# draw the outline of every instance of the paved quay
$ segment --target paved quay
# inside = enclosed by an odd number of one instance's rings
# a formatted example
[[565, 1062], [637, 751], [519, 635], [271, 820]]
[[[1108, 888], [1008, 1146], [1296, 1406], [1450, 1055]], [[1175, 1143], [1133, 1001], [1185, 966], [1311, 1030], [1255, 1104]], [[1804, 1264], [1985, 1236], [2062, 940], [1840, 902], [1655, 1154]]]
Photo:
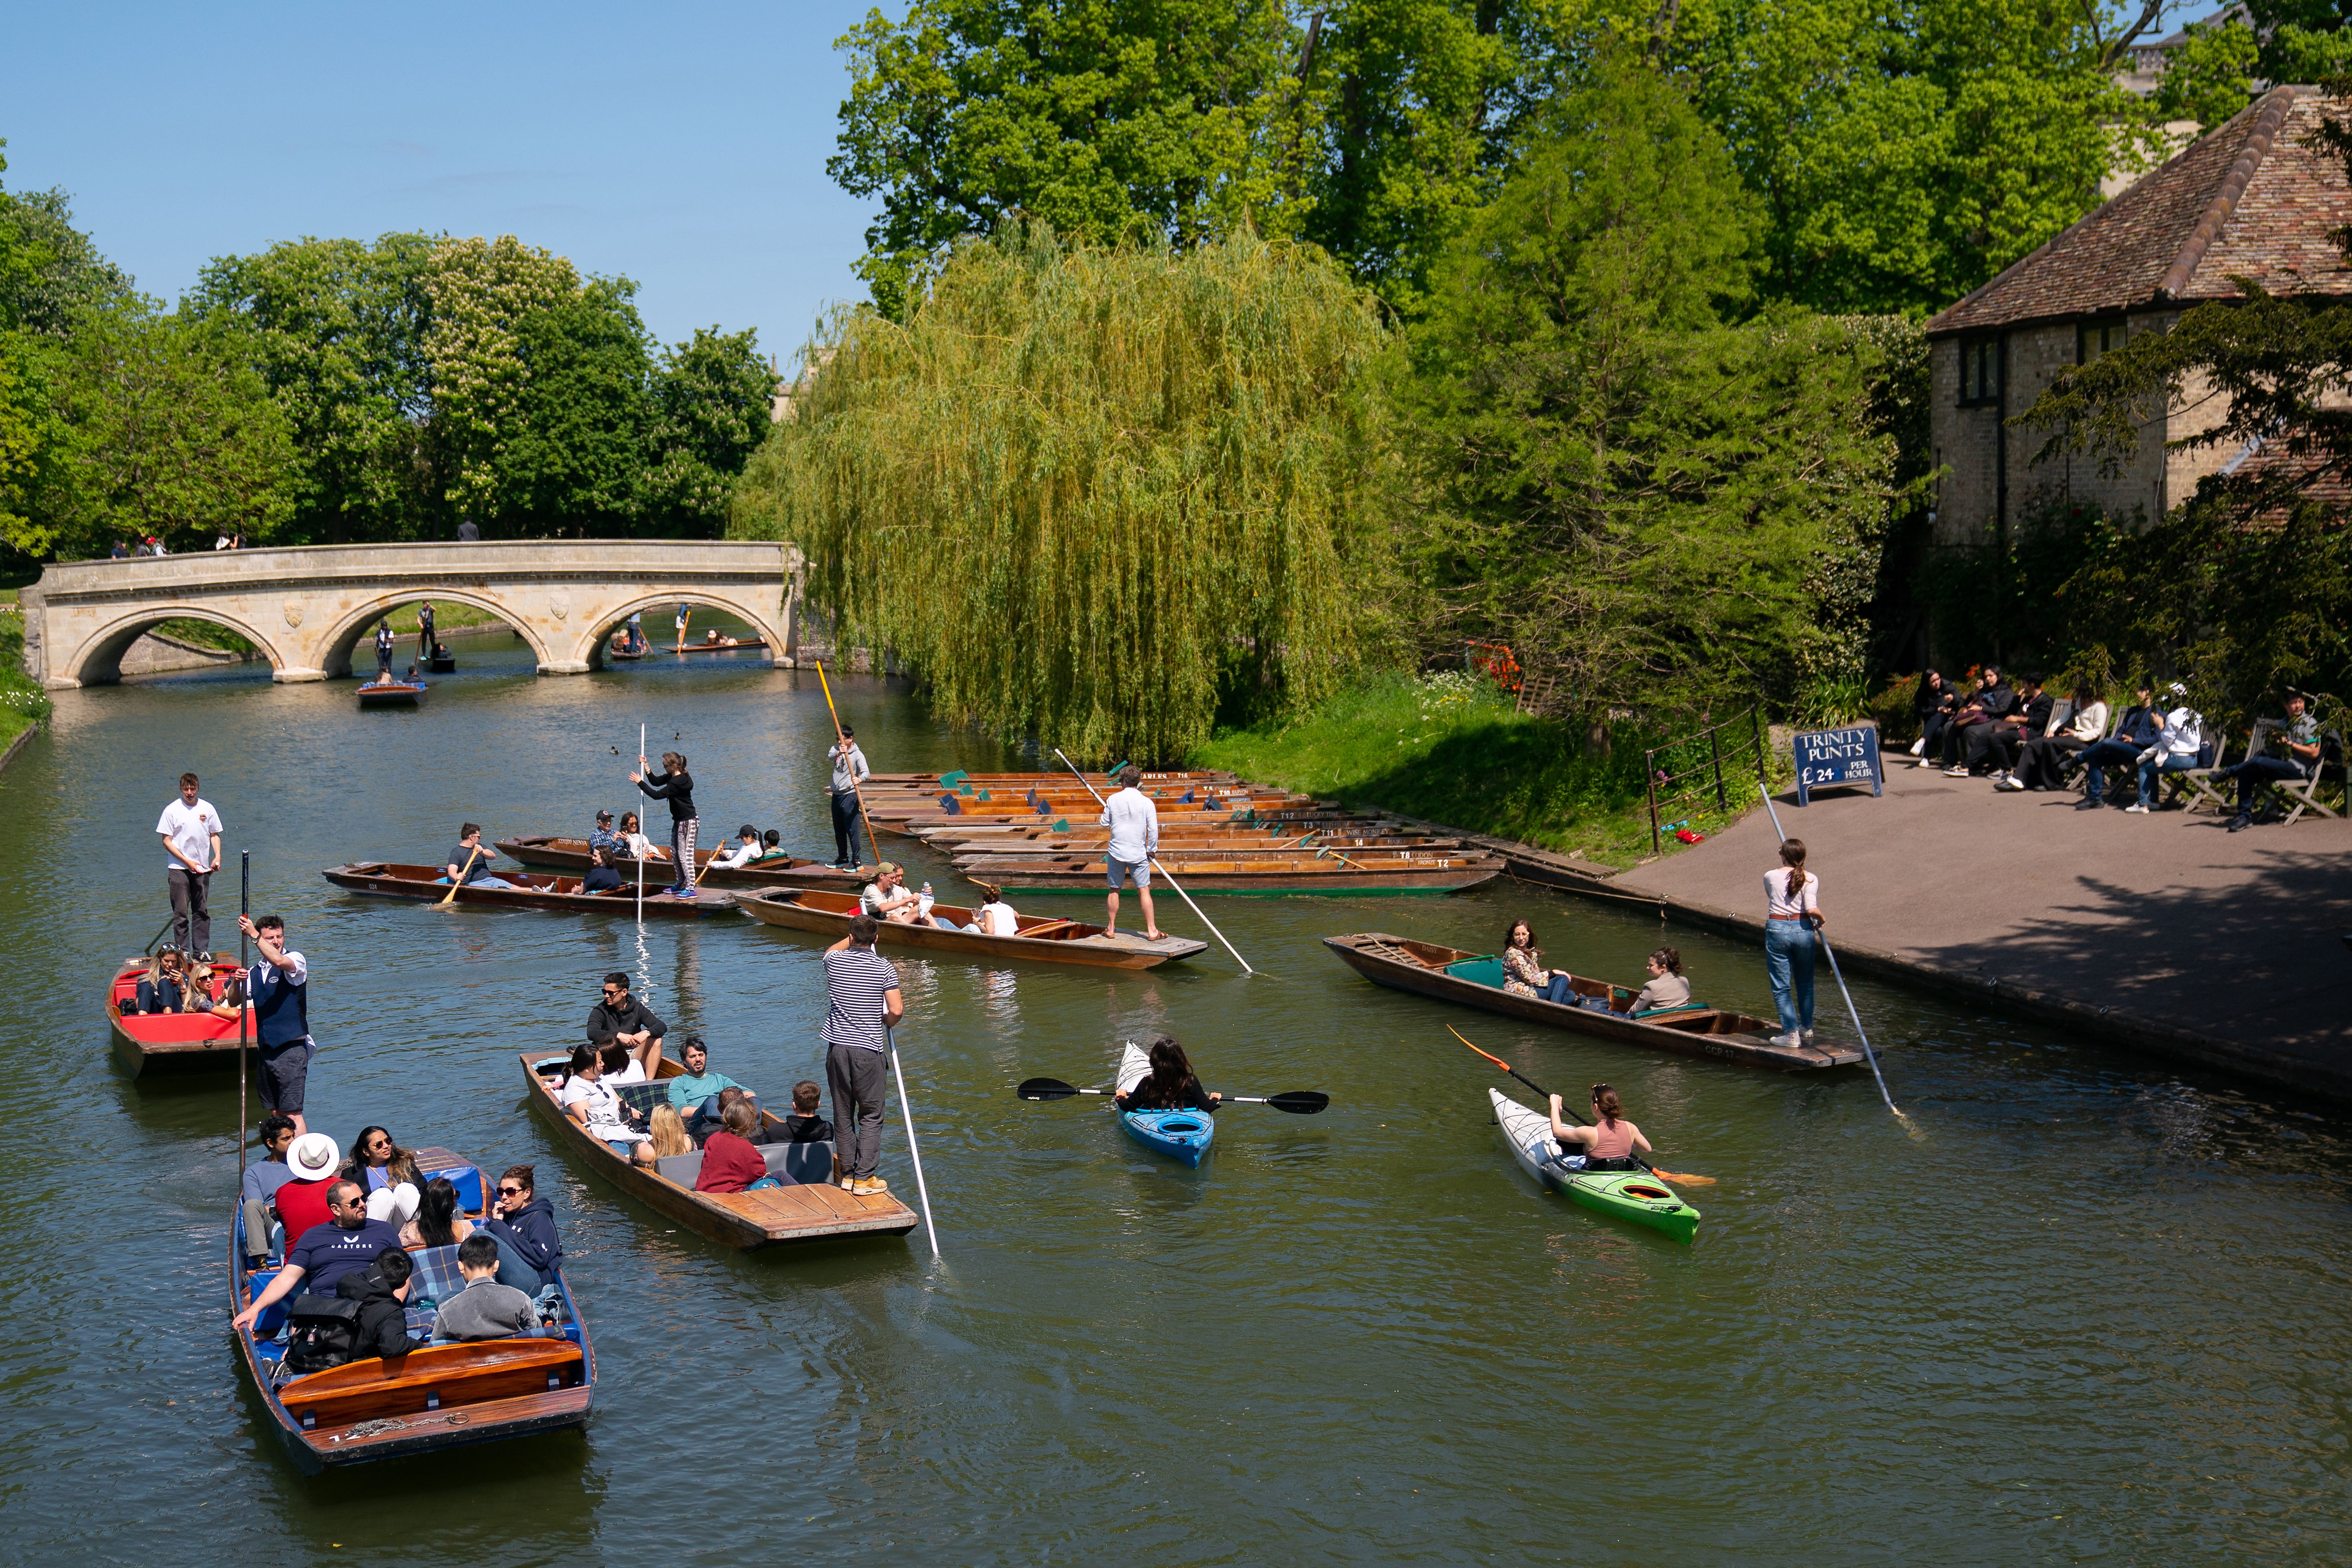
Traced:
[[[1775, 797], [1786, 831], [1808, 844], [1811, 868], [1822, 876], [1829, 936], [1846, 967], [1983, 998], [2115, 1042], [2352, 1101], [2352, 954], [2343, 938], [2352, 926], [2352, 825], [2308, 814], [2293, 826], [2259, 826], [2233, 835], [2214, 813], [2078, 811], [2076, 794], [1996, 793], [1984, 779], [1957, 780], [1896, 758], [1882, 798], [1854, 789], [1830, 790], [1798, 808], [1792, 792]], [[1656, 899], [1684, 919], [1762, 939], [1762, 874], [1777, 863], [1778, 836], [1760, 807], [1706, 844], [1588, 886]]]

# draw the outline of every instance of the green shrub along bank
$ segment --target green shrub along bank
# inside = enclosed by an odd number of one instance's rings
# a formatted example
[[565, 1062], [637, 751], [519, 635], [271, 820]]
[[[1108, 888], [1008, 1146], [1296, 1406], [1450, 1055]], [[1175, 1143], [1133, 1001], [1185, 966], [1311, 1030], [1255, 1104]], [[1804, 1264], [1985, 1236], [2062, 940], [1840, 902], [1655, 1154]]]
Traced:
[[29, 728], [47, 718], [53, 710], [52, 701], [27, 673], [23, 663], [24, 626], [21, 614], [0, 614], [0, 749], [4, 749]]
[[[202, 647], [243, 654], [256, 651], [248, 640], [224, 625], [194, 617], [182, 617], [159, 622], [152, 630], [157, 634]], [[500, 618], [486, 611], [459, 603], [436, 602], [436, 631], [444, 633], [460, 628], [504, 625]], [[414, 639], [420, 626], [416, 605], [412, 604], [394, 612], [389, 618], [395, 636]]]
[[[1221, 732], [1186, 758], [1189, 766], [1228, 769], [1255, 783], [1304, 791], [1360, 807], [1376, 807], [1592, 860], [1601, 867], [1622, 868], [1652, 856], [1651, 829], [1643, 776], [1644, 750], [1664, 740], [1627, 722], [1613, 729], [1606, 750], [1591, 747], [1581, 728], [1514, 713], [1510, 701], [1480, 678], [1450, 672], [1421, 679], [1398, 675], [1376, 679], [1344, 691], [1300, 720]], [[1716, 806], [1710, 780], [1702, 801], [1685, 798], [1668, 816], [1709, 837], [1753, 806], [1745, 770], [1726, 755], [1727, 810]], [[1669, 773], [1695, 766], [1706, 755], [1703, 744], [1685, 756], [1661, 759]], [[1668, 852], [1683, 846], [1668, 837]]]

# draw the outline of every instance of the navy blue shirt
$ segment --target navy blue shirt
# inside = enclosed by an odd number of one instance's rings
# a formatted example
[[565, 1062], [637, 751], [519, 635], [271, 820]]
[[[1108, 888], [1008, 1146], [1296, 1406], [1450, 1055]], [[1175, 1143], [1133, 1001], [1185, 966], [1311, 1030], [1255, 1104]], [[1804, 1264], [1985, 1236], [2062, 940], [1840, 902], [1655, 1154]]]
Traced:
[[369, 1220], [354, 1230], [332, 1223], [313, 1226], [302, 1235], [287, 1254], [287, 1264], [306, 1270], [301, 1289], [311, 1294], [332, 1295], [343, 1275], [369, 1267], [384, 1248], [400, 1247], [398, 1229], [387, 1221]]

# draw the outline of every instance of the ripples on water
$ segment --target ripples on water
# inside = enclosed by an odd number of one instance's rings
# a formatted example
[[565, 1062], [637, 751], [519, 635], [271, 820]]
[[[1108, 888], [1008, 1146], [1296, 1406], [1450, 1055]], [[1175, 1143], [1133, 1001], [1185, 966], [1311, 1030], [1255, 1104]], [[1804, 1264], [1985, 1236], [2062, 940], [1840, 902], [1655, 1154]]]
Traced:
[[[604, 968], [639, 972], [665, 1017], [712, 1038], [719, 1068], [772, 1093], [818, 1066], [819, 942], [742, 922], [592, 922], [530, 912], [436, 911], [342, 896], [316, 875], [341, 859], [437, 856], [464, 817], [505, 833], [583, 827], [598, 804], [622, 807], [639, 721], [692, 755], [709, 837], [748, 818], [822, 852], [823, 699], [790, 671], [667, 668], [541, 680], [514, 647], [472, 638], [418, 714], [356, 714], [348, 681], [293, 688], [209, 674], [61, 697], [56, 730], [0, 778], [7, 938], [21, 974], [0, 1202], [14, 1249], [0, 1285], [0, 1542], [10, 1559], [316, 1561], [353, 1552], [415, 1563], [930, 1558], [957, 1563], [1556, 1560], [1598, 1563], [2339, 1560], [2346, 1531], [2346, 1126], [2335, 1113], [1872, 984], [1856, 994], [1897, 1096], [1930, 1137], [1906, 1141], [1864, 1076], [1796, 1080], [1629, 1051], [1381, 992], [1326, 955], [1318, 936], [1393, 928], [1485, 952], [1510, 914], [1529, 914], [1557, 963], [1636, 977], [1657, 923], [1516, 887], [1451, 900], [1218, 900], [1211, 913], [1267, 976], [1249, 981], [1221, 956], [1130, 979], [902, 961], [911, 1019], [902, 1032], [946, 1264], [910, 1240], [772, 1256], [725, 1252], [583, 1180], [522, 1110], [516, 1051], [573, 1038]], [[239, 1381], [223, 1327], [234, 1090], [136, 1088], [109, 1066], [98, 986], [163, 919], [162, 864], [151, 825], [187, 766], [256, 859], [256, 910], [285, 912], [317, 975], [313, 1119], [341, 1143], [367, 1121], [495, 1163], [532, 1160], [558, 1208], [602, 1374], [592, 1431], [305, 1480], [282, 1458]], [[1489, 1069], [1444, 1033], [1446, 1022], [1571, 1097], [1606, 1077], [1675, 1167], [1717, 1174], [1695, 1247], [1612, 1226], [1534, 1189], [1488, 1124]], [[1230, 1110], [1208, 1168], [1192, 1173], [1143, 1155], [1093, 1101], [1022, 1105], [1009, 1088], [1035, 1073], [1101, 1082], [1121, 1037], [1165, 1028], [1187, 1039], [1216, 1088], [1331, 1091], [1321, 1118]], [[845, 707], [883, 766], [1013, 765], [870, 682], [848, 681]], [[1702, 997], [1769, 1010], [1756, 953], [1676, 931]], [[234, 942], [234, 869], [215, 888], [220, 941]], [[895, 1121], [885, 1173], [911, 1188]], [[947, 894], [945, 865], [908, 855]]]

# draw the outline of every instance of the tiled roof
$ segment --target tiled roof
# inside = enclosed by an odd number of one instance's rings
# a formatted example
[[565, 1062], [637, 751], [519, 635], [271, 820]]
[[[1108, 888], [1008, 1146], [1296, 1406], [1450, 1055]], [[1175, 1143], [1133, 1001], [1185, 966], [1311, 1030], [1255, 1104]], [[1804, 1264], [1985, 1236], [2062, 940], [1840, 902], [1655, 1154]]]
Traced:
[[2158, 303], [2236, 297], [2231, 274], [2247, 275], [2274, 293], [2352, 295], [2352, 270], [2327, 235], [2352, 221], [2352, 193], [2341, 163], [2306, 142], [2328, 101], [2313, 87], [2282, 86], [2268, 92], [2230, 121], [1927, 322], [1929, 336], [2143, 308]]

